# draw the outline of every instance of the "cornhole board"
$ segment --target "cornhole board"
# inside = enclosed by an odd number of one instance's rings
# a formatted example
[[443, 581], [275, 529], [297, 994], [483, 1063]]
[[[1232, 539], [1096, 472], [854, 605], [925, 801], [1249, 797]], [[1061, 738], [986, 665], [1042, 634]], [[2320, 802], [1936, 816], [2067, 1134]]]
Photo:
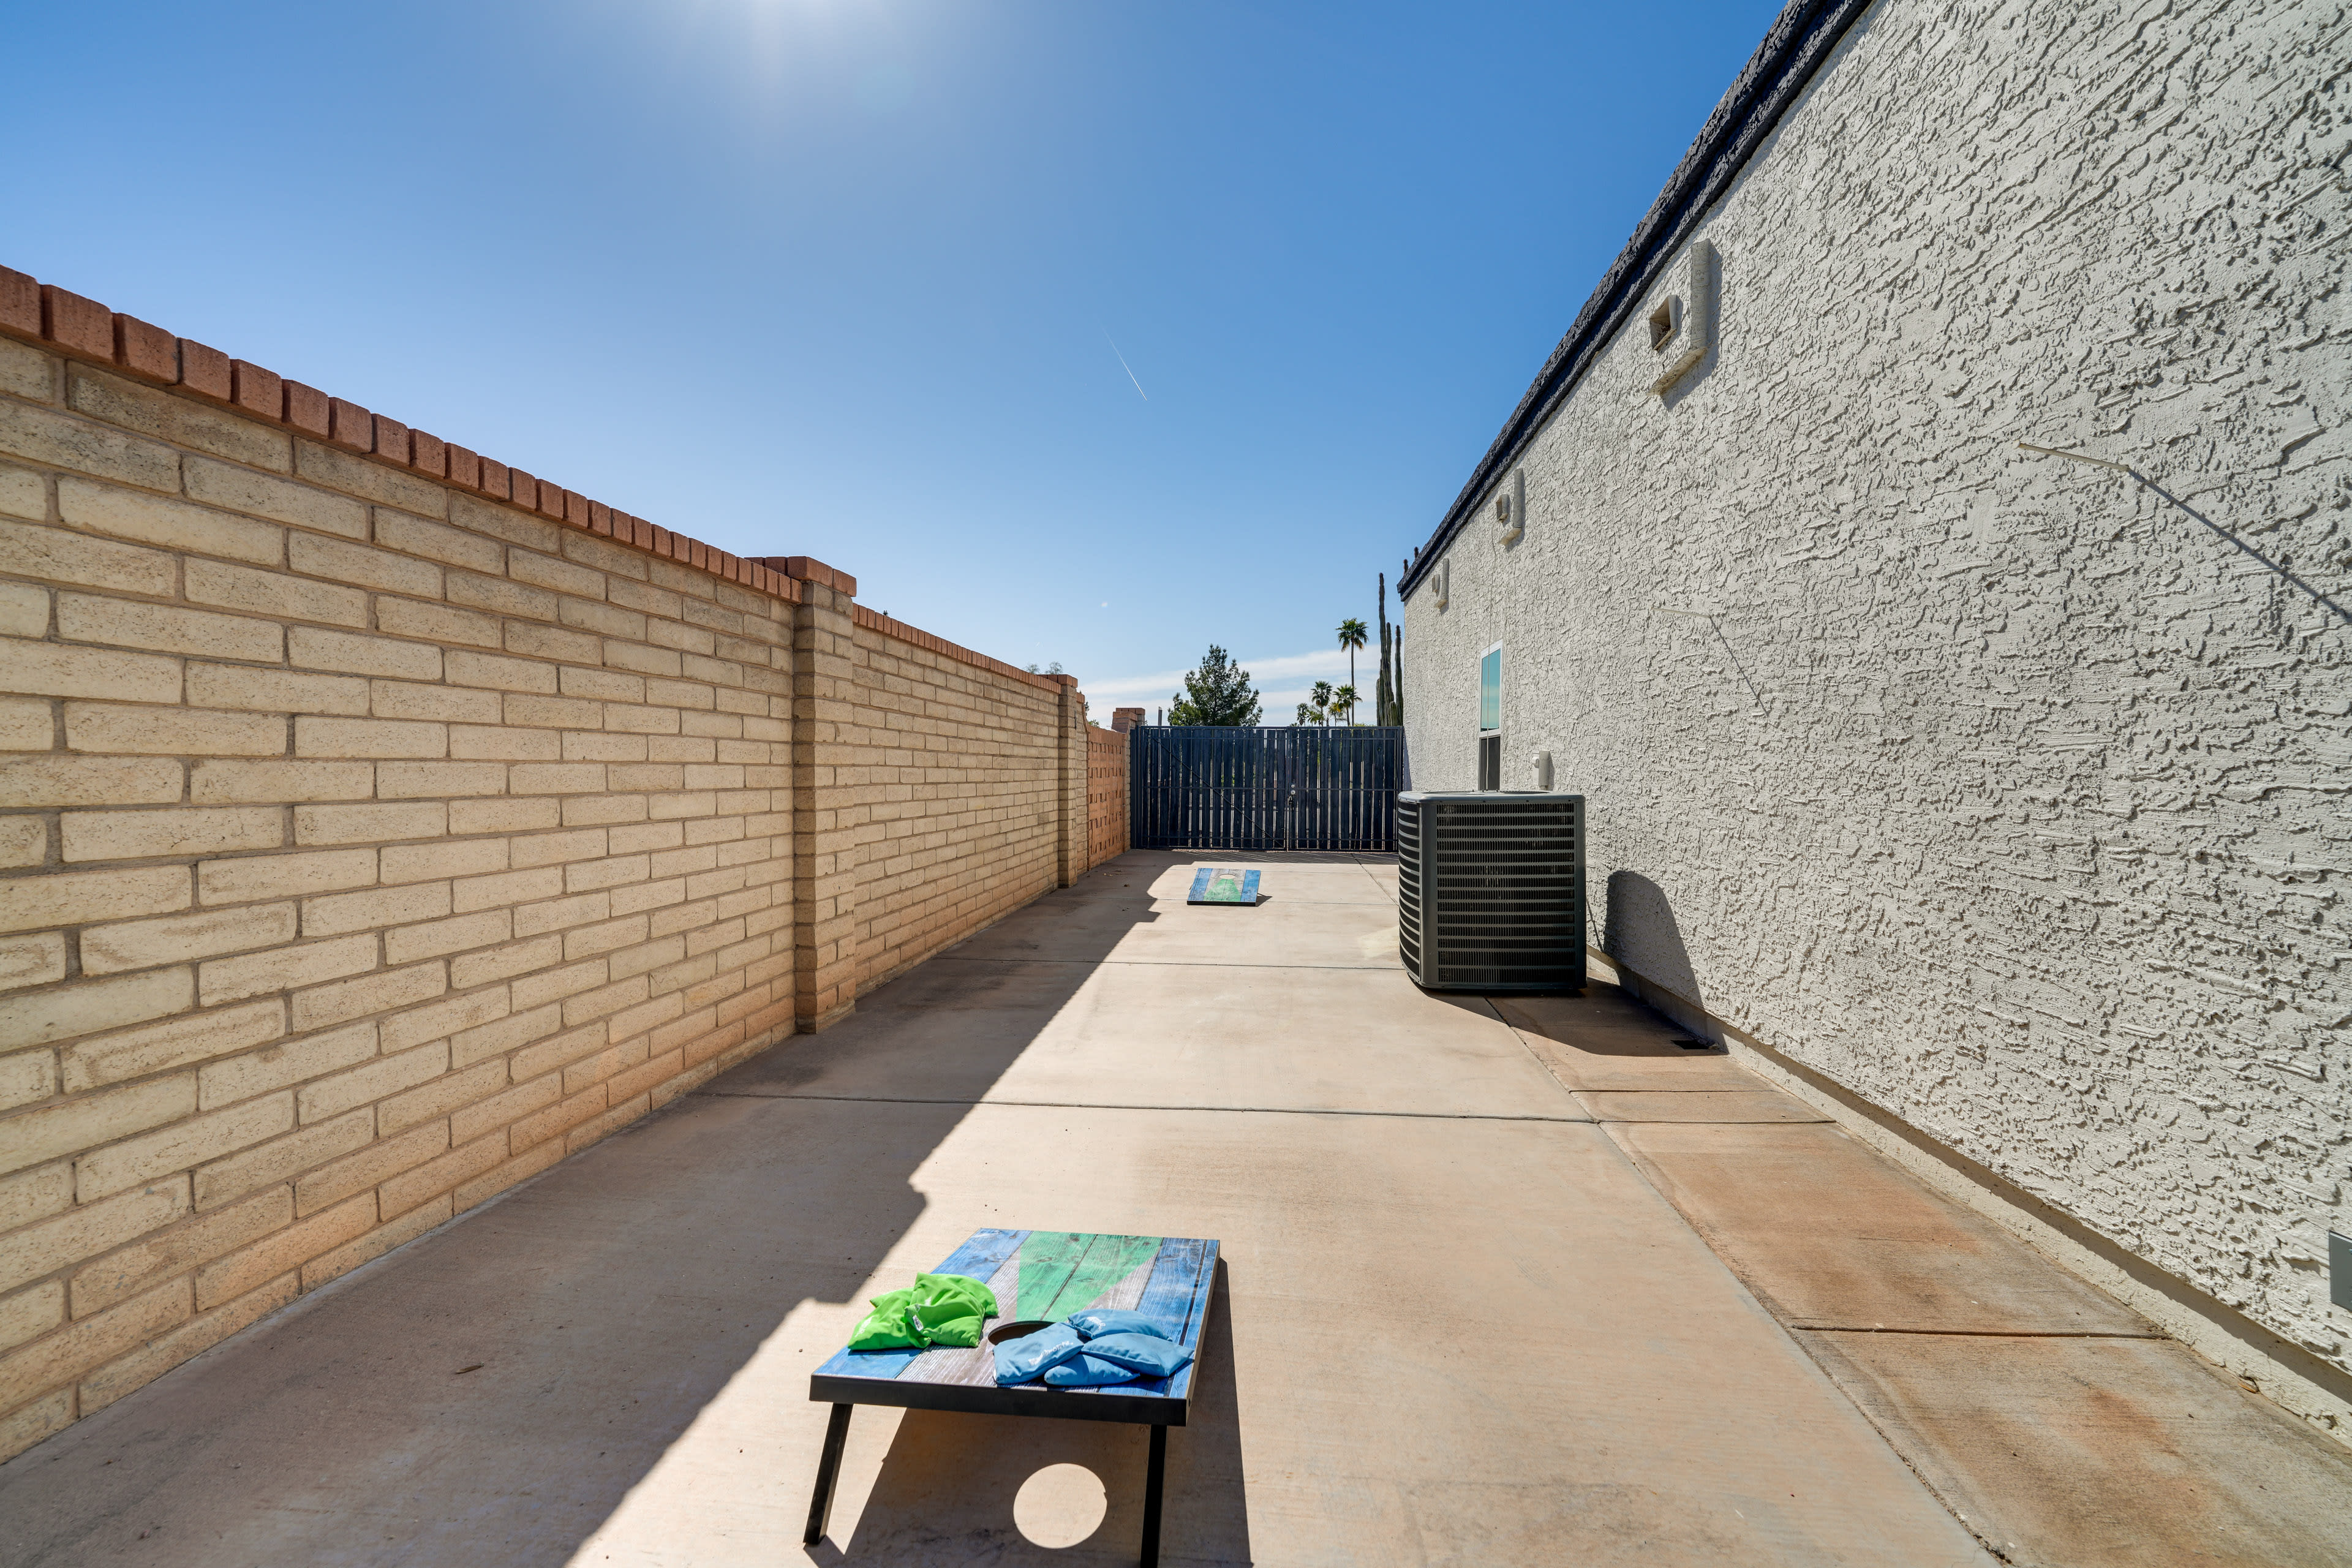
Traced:
[[1202, 868], [1196, 873], [1187, 899], [1188, 904], [1228, 904], [1255, 905], [1258, 900], [1260, 872], [1255, 869], [1244, 870], [1233, 868]]
[[[1141, 1561], [1149, 1568], [1158, 1562], [1167, 1428], [1185, 1425], [1220, 1245], [1216, 1240], [984, 1228], [968, 1239], [930, 1272], [965, 1275], [988, 1282], [1000, 1305], [976, 1349], [840, 1350], [812, 1374], [810, 1400], [833, 1405], [803, 1542], [812, 1546], [823, 1538], [853, 1407], [860, 1404], [995, 1415], [1123, 1422], [1150, 1426]], [[1000, 1388], [988, 1334], [1005, 1323], [1059, 1321], [1093, 1306], [1141, 1311], [1196, 1358], [1169, 1378], [1148, 1378], [1102, 1388], [1060, 1389], [1035, 1383]]]

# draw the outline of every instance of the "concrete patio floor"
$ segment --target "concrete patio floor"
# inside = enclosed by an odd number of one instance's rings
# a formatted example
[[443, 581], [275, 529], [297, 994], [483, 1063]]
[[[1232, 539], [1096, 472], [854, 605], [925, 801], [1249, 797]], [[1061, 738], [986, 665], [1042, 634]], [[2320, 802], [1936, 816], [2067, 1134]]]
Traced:
[[1255, 910], [1183, 905], [1194, 857], [1131, 852], [876, 992], [833, 1031], [790, 1041], [492, 1204], [358, 1271], [0, 1468], [0, 1561], [9, 1564], [1119, 1563], [1135, 1561], [1144, 1447], [1139, 1428], [860, 1409], [825, 1542], [799, 1544], [826, 1409], [807, 1400], [807, 1373], [844, 1340], [868, 1295], [905, 1283], [982, 1225], [1217, 1237], [1224, 1260], [1190, 1425], [1171, 1437], [1164, 1561], [1268, 1564], [2344, 1563], [2352, 1555], [2352, 1458], [1997, 1229], [1948, 1204], [1717, 1054], [1677, 1050], [1666, 1024], [1600, 983], [1582, 997], [1503, 1001], [1420, 993], [1396, 963], [1392, 865], [1381, 857], [1262, 857], [1268, 900]]

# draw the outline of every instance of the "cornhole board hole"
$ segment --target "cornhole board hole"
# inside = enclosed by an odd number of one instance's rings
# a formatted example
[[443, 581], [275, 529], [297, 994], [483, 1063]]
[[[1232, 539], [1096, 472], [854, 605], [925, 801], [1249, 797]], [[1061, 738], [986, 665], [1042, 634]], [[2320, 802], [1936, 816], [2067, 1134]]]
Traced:
[[1188, 904], [1222, 904], [1255, 905], [1259, 899], [1260, 871], [1231, 868], [1202, 868], [1196, 873], [1188, 896]]
[[[970, 1237], [931, 1272], [965, 1275], [989, 1283], [999, 1307], [974, 1349], [840, 1350], [812, 1374], [810, 1399], [833, 1405], [803, 1542], [812, 1546], [823, 1538], [853, 1407], [858, 1404], [980, 1414], [1132, 1423], [1150, 1427], [1141, 1554], [1146, 1568], [1158, 1564], [1167, 1428], [1185, 1425], [1220, 1245], [1216, 1240], [984, 1228]], [[1141, 1311], [1196, 1358], [1169, 1378], [1145, 1378], [1101, 1388], [1051, 1388], [1039, 1382], [1000, 1388], [988, 1334], [1003, 1323], [1059, 1321], [1093, 1306]]]

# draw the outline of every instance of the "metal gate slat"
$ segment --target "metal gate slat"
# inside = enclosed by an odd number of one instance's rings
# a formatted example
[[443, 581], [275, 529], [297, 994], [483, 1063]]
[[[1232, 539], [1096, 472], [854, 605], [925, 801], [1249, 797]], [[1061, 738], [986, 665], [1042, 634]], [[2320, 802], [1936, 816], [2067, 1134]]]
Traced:
[[1396, 789], [1402, 773], [1402, 731], [1399, 727], [1258, 728], [1142, 726], [1130, 731], [1130, 817], [1135, 847], [1253, 851], [1282, 849], [1388, 852], [1393, 847]]

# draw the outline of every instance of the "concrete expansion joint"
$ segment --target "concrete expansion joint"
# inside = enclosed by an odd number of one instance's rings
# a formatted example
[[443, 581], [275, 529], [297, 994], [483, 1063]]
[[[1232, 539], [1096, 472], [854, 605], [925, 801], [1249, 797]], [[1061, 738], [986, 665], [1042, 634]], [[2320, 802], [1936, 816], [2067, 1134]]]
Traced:
[[1097, 1102], [876, 1096], [772, 1094], [723, 1089], [700, 1089], [690, 1092], [704, 1098], [730, 1098], [768, 1100], [904, 1105], [957, 1106], [978, 1109], [1043, 1109], [1153, 1112], [1326, 1116], [1449, 1121], [1501, 1121], [1592, 1125], [1596, 1120], [1589, 1116], [1388, 1110], [1365, 1109], [1184, 1104], [1128, 1104]]
[[2173, 1337], [2159, 1331], [2066, 1331], [2020, 1329], [1984, 1330], [1803, 1322], [1794, 1321], [1786, 1325], [1794, 1331], [1832, 1333], [1894, 1334], [2010, 1340], [2029, 1339], [2166, 1341]]
[[[1718, 1086], [1702, 1085], [1661, 1085], [1654, 1087], [1647, 1087], [1638, 1091], [1646, 1095], [1676, 1094], [1715, 1094], [1727, 1092]], [[1692, 1052], [1690, 1059], [1703, 1059], [1710, 1054], [1717, 1060], [1726, 1059], [1722, 1052], [1704, 1053]], [[1574, 1092], [1612, 1092], [1608, 1090], [1579, 1090]], [[1822, 1115], [1816, 1119], [1825, 1121], [1835, 1119]]]
[[[2174, 1342], [2219, 1373], [2279, 1405], [2330, 1442], [2350, 1446], [2347, 1412], [2352, 1405], [2339, 1370], [2140, 1258], [1843, 1085], [1606, 953], [1596, 952], [1629, 994], [1684, 1029], [1718, 1038], [1737, 1066], [1829, 1121], [1852, 1140], [1892, 1163], [1931, 1192], [1994, 1225], [2018, 1244], [2154, 1325], [2142, 1338]], [[1986, 1338], [2133, 1338], [2129, 1333], [2077, 1335], [2011, 1332]], [[1896, 1330], [1815, 1328], [1812, 1332], [1895, 1333]]]
[[1242, 969], [1363, 972], [1394, 969], [1394, 963], [1334, 964], [1220, 963], [1211, 965], [1196, 961], [1177, 960], [1098, 959], [1061, 959], [1044, 957], [993, 957], [945, 952], [935, 955], [938, 960], [1004, 965], [1022, 964], [1052, 964], [1087, 968], [1148, 967]]

